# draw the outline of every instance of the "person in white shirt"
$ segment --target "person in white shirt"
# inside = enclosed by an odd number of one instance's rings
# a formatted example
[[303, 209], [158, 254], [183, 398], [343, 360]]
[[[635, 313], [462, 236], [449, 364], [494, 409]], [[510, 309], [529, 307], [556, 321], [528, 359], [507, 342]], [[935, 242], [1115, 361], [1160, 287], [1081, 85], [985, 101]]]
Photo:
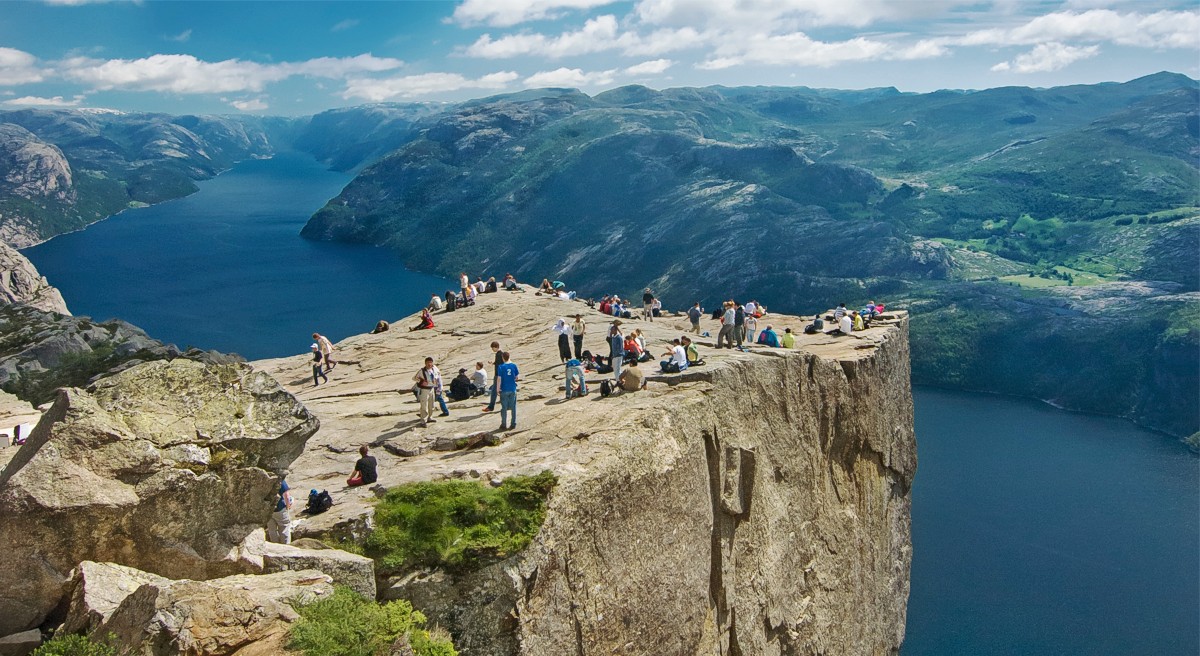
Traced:
[[468, 276], [465, 271], [460, 273], [460, 284], [461, 292], [466, 299], [468, 290], [471, 286]]
[[476, 390], [476, 394], [481, 394], [486, 393], [488, 384], [488, 375], [483, 362], [476, 362], [475, 369], [471, 376], [472, 384]]
[[663, 373], [676, 373], [687, 369], [688, 365], [686, 352], [682, 345], [681, 340], [677, 338], [672, 341], [672, 349], [662, 355], [670, 358], [660, 362], [660, 368]]
[[431, 299], [427, 307], [431, 311], [440, 311], [443, 307], [443, 300], [439, 294], [433, 293]]
[[748, 316], [756, 314], [757, 310], [757, 304], [753, 300], [746, 303], [744, 307], [745, 307], [745, 312]]

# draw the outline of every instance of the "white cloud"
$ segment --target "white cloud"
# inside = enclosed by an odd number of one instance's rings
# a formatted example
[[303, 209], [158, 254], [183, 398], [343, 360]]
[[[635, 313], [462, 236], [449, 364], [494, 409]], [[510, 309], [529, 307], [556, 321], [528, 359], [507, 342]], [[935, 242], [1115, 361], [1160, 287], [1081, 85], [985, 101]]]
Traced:
[[256, 99], [242, 100], [237, 100], [229, 101], [229, 104], [233, 107], [241, 111], [262, 111], [268, 109], [269, 107], [268, 103], [263, 98], [254, 98]]
[[772, 25], [782, 31], [797, 31], [803, 26], [847, 26], [860, 27], [886, 20], [915, 20], [943, 13], [957, 5], [970, 5], [972, 0], [924, 0], [918, 1], [880, 0], [640, 0], [633, 12], [642, 23], [657, 25], [686, 25], [714, 29], [759, 30]]
[[166, 36], [167, 40], [182, 43], [189, 41], [193, 32], [193, 29], [187, 29], [176, 35]]
[[361, 99], [370, 102], [381, 102], [403, 98], [412, 98], [466, 89], [503, 89], [519, 77], [518, 73], [505, 71], [489, 74], [473, 79], [468, 78], [456, 73], [430, 73], [381, 79], [369, 78], [349, 79], [341, 97], [348, 99]]
[[8, 106], [38, 107], [47, 108], [56, 108], [75, 107], [79, 105], [85, 97], [80, 94], [68, 100], [61, 96], [56, 96], [48, 98], [33, 96], [27, 96], [4, 101], [2, 104]]
[[618, 69], [585, 73], [579, 68], [570, 69], [563, 67], [555, 70], [535, 73], [524, 80], [524, 85], [531, 88], [550, 87], [576, 87], [601, 86], [613, 83]]
[[451, 20], [463, 25], [473, 25], [484, 24], [500, 27], [506, 27], [533, 20], [556, 18], [562, 15], [563, 10], [585, 10], [600, 6], [611, 4], [617, 0], [464, 0], [455, 10]]
[[1058, 43], [1047, 43], [1037, 45], [1030, 51], [1018, 56], [1010, 62], [1000, 62], [990, 69], [995, 72], [1012, 71], [1018, 73], [1024, 73], [1049, 72], [1059, 70], [1077, 61], [1096, 56], [1100, 51], [1099, 46], [1074, 47]]
[[360, 24], [360, 20], [356, 19], [345, 19], [333, 25], [330, 29], [331, 32], [338, 32], [350, 29]]
[[1096, 9], [1082, 12], [1064, 11], [1038, 16], [1019, 26], [1007, 29], [996, 28], [970, 32], [961, 37], [947, 40], [956, 45], [1028, 45], [1063, 41], [1109, 42], [1119, 45], [1152, 48], [1194, 48], [1200, 45], [1200, 10], [1176, 11], [1160, 11], [1152, 13], [1127, 12], [1123, 13], [1106, 9]]
[[559, 58], [617, 50], [628, 56], [651, 56], [702, 45], [714, 37], [713, 33], [701, 33], [690, 27], [659, 29], [644, 36], [632, 31], [621, 31], [616, 16], [603, 15], [586, 21], [581, 29], [550, 36], [539, 33], [526, 33], [512, 34], [493, 39], [490, 34], [484, 34], [463, 51], [468, 56], [492, 59], [532, 56]]
[[302, 62], [265, 64], [234, 59], [216, 62], [207, 62], [190, 55], [169, 55], [157, 54], [142, 59], [132, 60], [115, 59], [105, 61], [79, 57], [60, 62], [60, 73], [67, 79], [86, 84], [97, 90], [163, 91], [177, 93], [211, 93], [260, 92], [267, 85], [296, 75], [335, 78], [341, 78], [358, 73], [391, 70], [404, 65], [399, 59], [379, 58], [367, 54], [346, 58], [319, 58]]
[[891, 47], [886, 43], [860, 37], [840, 42], [826, 42], [813, 40], [805, 34], [797, 33], [773, 36], [762, 35], [733, 44], [729, 44], [718, 47], [710, 58], [698, 66], [704, 70], [715, 70], [745, 64], [790, 65], [818, 67], [823, 68], [846, 62], [880, 59], [889, 53]]
[[38, 65], [37, 58], [29, 53], [12, 48], [0, 47], [0, 86], [12, 86], [43, 81], [45, 73]]
[[674, 61], [667, 59], [658, 59], [643, 62], [626, 68], [624, 72], [629, 75], [633, 76], [661, 74], [674, 65]]

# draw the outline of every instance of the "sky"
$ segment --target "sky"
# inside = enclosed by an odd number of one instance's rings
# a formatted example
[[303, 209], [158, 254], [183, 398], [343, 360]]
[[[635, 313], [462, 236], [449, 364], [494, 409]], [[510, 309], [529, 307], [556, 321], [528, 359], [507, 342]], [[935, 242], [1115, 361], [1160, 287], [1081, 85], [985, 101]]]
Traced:
[[89, 0], [0, 1], [0, 108], [66, 107], [183, 113], [307, 115], [333, 108], [383, 102], [454, 101], [540, 87], [574, 87], [590, 94], [633, 83], [651, 87], [768, 85], [858, 89], [890, 86], [913, 92], [1020, 85], [1040, 87], [1127, 80], [1165, 70], [1200, 78], [1200, 0], [632, 0], [479, 0], [387, 2], [220, 2]]

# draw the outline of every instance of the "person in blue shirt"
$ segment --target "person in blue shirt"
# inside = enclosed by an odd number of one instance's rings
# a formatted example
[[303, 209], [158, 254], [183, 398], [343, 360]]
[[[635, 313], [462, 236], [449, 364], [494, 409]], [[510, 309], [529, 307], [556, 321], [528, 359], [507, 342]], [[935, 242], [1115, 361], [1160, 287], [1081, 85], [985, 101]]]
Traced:
[[[503, 363], [497, 368], [495, 385], [498, 387], [501, 406], [501, 420], [500, 431], [517, 429], [516, 408], [516, 402], [517, 382], [519, 378], [519, 371], [516, 365], [511, 362], [509, 352], [503, 352], [502, 357]], [[505, 421], [510, 412], [512, 417], [509, 423]]]
[[292, 506], [292, 500], [289, 487], [285, 480], [281, 479], [278, 495], [278, 499], [273, 513], [267, 527], [267, 537], [269, 541], [277, 543], [290, 544], [291, 540], [291, 525], [290, 510]]

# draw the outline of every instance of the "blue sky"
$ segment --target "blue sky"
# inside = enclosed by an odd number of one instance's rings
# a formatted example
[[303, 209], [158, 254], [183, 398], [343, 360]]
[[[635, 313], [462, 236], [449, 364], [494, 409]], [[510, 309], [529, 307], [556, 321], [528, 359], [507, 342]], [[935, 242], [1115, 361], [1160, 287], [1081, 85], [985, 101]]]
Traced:
[[546, 86], [577, 87], [590, 94], [632, 82], [649, 86], [768, 85], [856, 88], [894, 86], [904, 91], [1025, 85], [1038, 87], [1126, 80], [1167, 69], [1200, 78], [1200, 3], [1150, 0], [640, 0], [466, 0], [438, 2], [186, 2], [57, 0], [0, 3], [0, 107], [97, 107], [134, 111], [300, 115], [337, 107], [379, 102], [450, 101]]

